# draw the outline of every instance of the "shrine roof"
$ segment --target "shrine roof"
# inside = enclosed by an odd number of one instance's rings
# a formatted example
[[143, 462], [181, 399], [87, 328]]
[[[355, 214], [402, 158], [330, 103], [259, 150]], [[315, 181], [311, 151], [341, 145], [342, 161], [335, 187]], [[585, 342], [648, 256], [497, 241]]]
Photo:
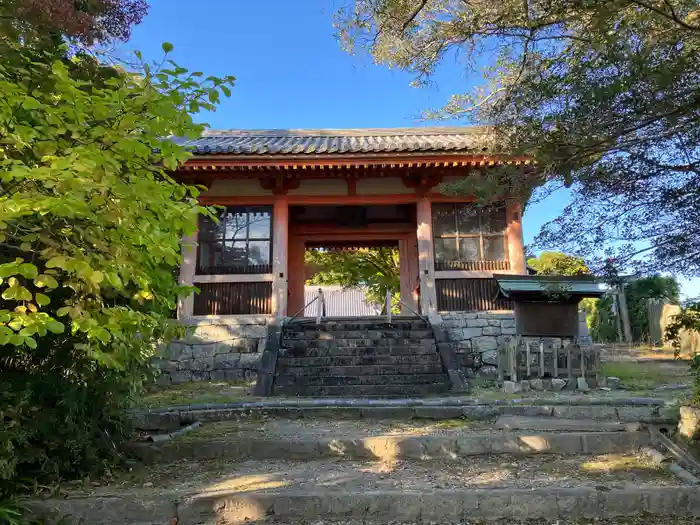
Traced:
[[477, 126], [458, 127], [387, 128], [339, 129], [288, 129], [266, 130], [207, 130], [198, 139], [173, 139], [180, 144], [191, 148], [196, 155], [239, 155], [244, 156], [267, 155], [319, 155], [415, 153], [446, 154], [491, 154], [490, 128]]

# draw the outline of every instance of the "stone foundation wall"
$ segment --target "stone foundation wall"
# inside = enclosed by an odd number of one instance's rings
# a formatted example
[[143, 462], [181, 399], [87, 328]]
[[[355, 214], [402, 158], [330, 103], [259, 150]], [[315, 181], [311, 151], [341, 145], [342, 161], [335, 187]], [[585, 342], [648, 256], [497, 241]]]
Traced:
[[268, 334], [268, 328], [273, 318], [266, 316], [242, 316], [231, 319], [211, 319], [189, 322], [193, 329], [192, 333], [185, 339], [172, 342], [159, 358], [154, 362], [161, 372], [158, 380], [162, 385], [205, 380], [239, 380], [254, 381], [257, 376]]
[[442, 325], [447, 341], [454, 346], [460, 366], [465, 374], [470, 374], [478, 371], [495, 373], [498, 361], [498, 351], [499, 345], [504, 344], [516, 333], [514, 312], [510, 311], [501, 312], [441, 312]]

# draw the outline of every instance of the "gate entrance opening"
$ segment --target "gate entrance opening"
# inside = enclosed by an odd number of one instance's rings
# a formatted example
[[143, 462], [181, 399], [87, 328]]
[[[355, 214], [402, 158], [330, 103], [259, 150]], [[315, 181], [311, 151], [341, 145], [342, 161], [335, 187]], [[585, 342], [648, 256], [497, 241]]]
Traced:
[[[319, 286], [328, 286], [327, 307], [326, 316], [341, 317], [380, 315], [385, 309], [384, 301], [377, 289], [391, 289], [395, 296], [395, 312], [410, 313], [404, 306], [399, 307], [398, 297], [412, 309], [418, 311], [417, 289], [418, 277], [418, 261], [416, 235], [415, 205], [334, 206], [290, 206], [289, 237], [289, 311], [292, 316], [304, 307], [318, 291]], [[313, 317], [317, 313], [312, 305], [300, 315]], [[364, 286], [347, 288], [350, 283]], [[377, 272], [372, 275], [372, 266]]]

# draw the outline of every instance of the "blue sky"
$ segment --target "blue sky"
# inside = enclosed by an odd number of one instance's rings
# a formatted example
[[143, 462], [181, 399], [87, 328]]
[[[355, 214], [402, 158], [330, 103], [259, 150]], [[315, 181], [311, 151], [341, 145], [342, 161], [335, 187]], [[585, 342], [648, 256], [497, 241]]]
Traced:
[[[184, 67], [217, 76], [231, 74], [238, 78], [231, 98], [224, 101], [215, 113], [205, 115], [204, 120], [214, 128], [316, 128], [397, 127], [435, 124], [418, 121], [421, 110], [442, 106], [452, 93], [464, 92], [481, 80], [480, 73], [470, 72], [458, 58], [447, 59], [437, 72], [432, 85], [419, 89], [410, 87], [410, 75], [375, 65], [367, 56], [352, 56], [342, 51], [334, 35], [332, 24], [333, 14], [345, 0], [269, 0], [253, 2], [242, 0], [150, 0], [150, 11], [143, 23], [134, 29], [131, 40], [119, 49], [120, 54], [139, 49], [146, 58], [156, 60], [162, 57], [161, 44], [166, 41], [176, 46], [171, 58]], [[544, 222], [555, 217], [566, 204], [565, 199], [556, 197], [528, 208], [524, 218], [525, 243], [530, 242]], [[685, 294], [700, 295], [700, 280], [683, 281]]]

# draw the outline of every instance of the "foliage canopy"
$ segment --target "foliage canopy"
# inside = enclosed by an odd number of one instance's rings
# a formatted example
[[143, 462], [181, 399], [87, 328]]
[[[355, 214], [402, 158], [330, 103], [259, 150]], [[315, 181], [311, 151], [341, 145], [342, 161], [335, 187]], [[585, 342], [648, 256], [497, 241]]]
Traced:
[[[41, 483], [101, 470], [112, 462], [124, 430], [120, 409], [145, 378], [156, 345], [182, 332], [169, 317], [182, 290], [174, 275], [180, 260], [180, 236], [194, 231], [197, 215], [210, 212], [197, 204], [198, 189], [173, 180], [167, 173], [190, 155], [167, 136], [195, 136], [203, 129], [192, 120], [192, 113], [213, 109], [221, 94], [229, 95], [233, 77], [200, 79], [201, 73], [191, 73], [166, 59], [162, 68], [143, 62], [139, 71], [128, 72], [66, 59], [64, 49], [42, 49], [4, 38], [0, 42], [0, 210], [0, 418], [5, 422], [0, 434], [0, 492], [16, 489], [18, 474]], [[166, 56], [172, 45], [163, 44]]]
[[[534, 156], [540, 176], [549, 183], [535, 194], [540, 197], [564, 186], [570, 187], [574, 200], [559, 217], [546, 225], [537, 238], [537, 248], [557, 247], [584, 256], [595, 271], [610, 265], [650, 273], [663, 270], [690, 275], [700, 275], [700, 96], [700, 2], [696, 0], [613, 0], [602, 2], [582, 0], [351, 0], [337, 13], [336, 23], [342, 43], [350, 50], [367, 50], [377, 62], [412, 72], [418, 83], [428, 81], [439, 65], [458, 52], [473, 79], [478, 71], [484, 75], [472, 92], [454, 95], [445, 108], [427, 113], [432, 117], [458, 117], [494, 126], [495, 142], [507, 152]], [[517, 177], [508, 177], [507, 188], [522, 186]]]

